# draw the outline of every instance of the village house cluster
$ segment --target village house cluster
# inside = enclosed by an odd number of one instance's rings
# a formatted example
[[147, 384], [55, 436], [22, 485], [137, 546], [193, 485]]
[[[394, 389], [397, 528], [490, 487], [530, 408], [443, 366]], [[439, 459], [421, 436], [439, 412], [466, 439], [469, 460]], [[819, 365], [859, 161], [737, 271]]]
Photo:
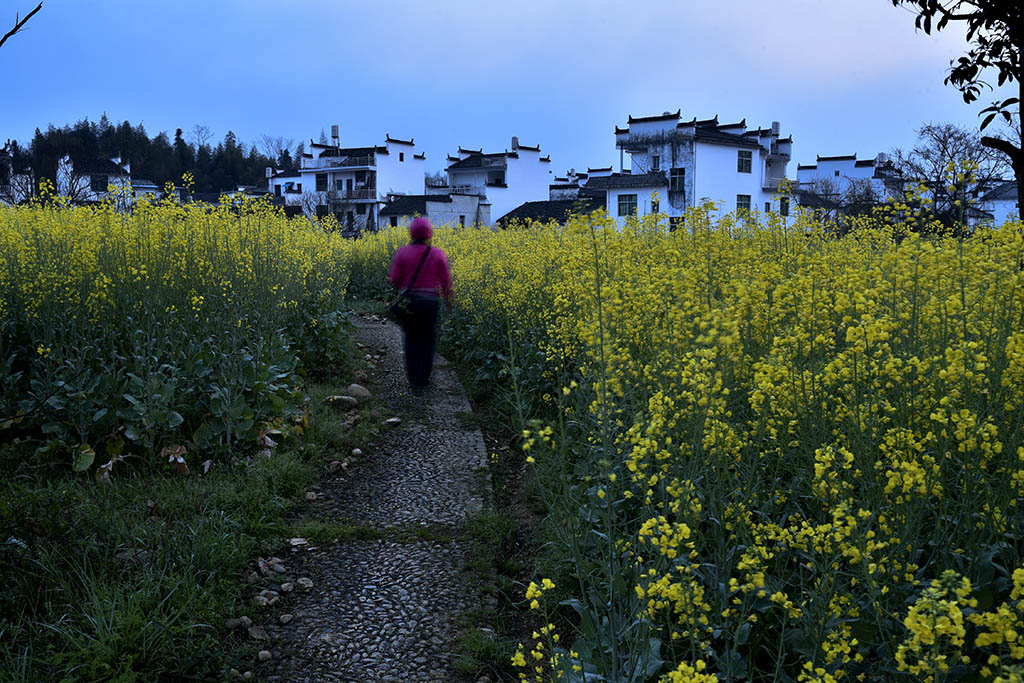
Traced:
[[[797, 204], [824, 216], [835, 216], [858, 202], [868, 205], [901, 196], [907, 181], [884, 153], [865, 160], [853, 155], [817, 156], [814, 163], [797, 164], [795, 180], [786, 174], [793, 154], [793, 135], [783, 137], [779, 121], [751, 129], [746, 122], [720, 123], [717, 116], [710, 119], [684, 119], [681, 110], [653, 116], [628, 117], [624, 127], [614, 126], [614, 144], [619, 156], [618, 170], [611, 166], [554, 174], [550, 155], [542, 154], [540, 145], [524, 145], [513, 135], [506, 150], [459, 149], [448, 156], [443, 174], [428, 175], [426, 156], [411, 138], [407, 140], [384, 135], [382, 143], [365, 146], [342, 146], [337, 125], [331, 127], [331, 141], [311, 142], [295, 169], [266, 168], [267, 187], [239, 187], [225, 195], [267, 196], [291, 215], [336, 219], [344, 232], [352, 234], [405, 224], [419, 214], [438, 224], [493, 226], [520, 220], [564, 221], [573, 213], [604, 209], [623, 224], [631, 215], [661, 214], [673, 225], [681, 223], [688, 208], [712, 202], [722, 211], [777, 213], [785, 218]], [[56, 191], [79, 202], [97, 202], [117, 191], [119, 197], [161, 196], [163, 190], [150, 180], [132, 177], [130, 163], [119, 158], [75, 164], [66, 156], [58, 163]], [[998, 225], [1017, 214], [1016, 185], [1010, 180], [973, 190], [978, 201], [967, 219], [972, 226], [989, 221]], [[0, 202], [19, 203], [31, 196], [34, 180], [30, 170], [12, 168], [10, 155], [0, 150]], [[174, 188], [181, 198], [217, 202], [219, 197], [191, 197], [184, 188]]]

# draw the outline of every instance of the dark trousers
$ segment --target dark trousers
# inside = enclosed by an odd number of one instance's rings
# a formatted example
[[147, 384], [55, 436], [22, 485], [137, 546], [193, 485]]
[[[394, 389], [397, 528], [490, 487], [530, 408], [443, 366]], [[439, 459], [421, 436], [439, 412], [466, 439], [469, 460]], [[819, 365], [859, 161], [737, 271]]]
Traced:
[[436, 331], [440, 302], [438, 297], [413, 294], [409, 315], [403, 324], [405, 361], [407, 374], [410, 384], [414, 387], [424, 387], [428, 384], [432, 369], [436, 340]]

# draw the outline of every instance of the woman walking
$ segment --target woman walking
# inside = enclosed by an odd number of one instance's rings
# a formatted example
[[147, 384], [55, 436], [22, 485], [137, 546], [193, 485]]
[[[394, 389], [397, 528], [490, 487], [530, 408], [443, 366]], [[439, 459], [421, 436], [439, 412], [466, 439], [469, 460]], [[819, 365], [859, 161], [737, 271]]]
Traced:
[[442, 297], [449, 309], [452, 304], [451, 272], [445, 253], [439, 248], [431, 247], [432, 229], [428, 218], [418, 217], [411, 222], [409, 228], [411, 243], [400, 248], [395, 253], [388, 275], [390, 282], [400, 290], [407, 289], [411, 297], [409, 313], [402, 321], [407, 376], [414, 394], [421, 394], [427, 387], [432, 369], [436, 338], [436, 329], [440, 304]]

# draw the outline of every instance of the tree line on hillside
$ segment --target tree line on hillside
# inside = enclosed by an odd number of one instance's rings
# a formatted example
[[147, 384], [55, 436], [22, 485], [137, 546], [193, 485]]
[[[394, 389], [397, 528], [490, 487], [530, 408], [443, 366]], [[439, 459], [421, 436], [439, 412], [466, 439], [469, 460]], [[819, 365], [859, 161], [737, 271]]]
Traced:
[[292, 140], [263, 134], [257, 144], [245, 145], [229, 130], [220, 141], [214, 142], [212, 131], [205, 126], [196, 125], [187, 133], [178, 127], [172, 137], [162, 131], [151, 138], [141, 123], [134, 126], [128, 121], [115, 126], [104, 114], [99, 121], [82, 120], [59, 128], [51, 124], [44, 132], [38, 128], [28, 146], [9, 140], [7, 147], [14, 173], [31, 173], [36, 184], [45, 178], [55, 182], [60, 159], [66, 155], [76, 164], [88, 165], [93, 161], [120, 158], [122, 163], [130, 163], [132, 178], [150, 180], [162, 187], [167, 181], [179, 185], [185, 172], [193, 175], [195, 192], [217, 192], [236, 189], [240, 185], [264, 185], [266, 166], [287, 169], [296, 168], [305, 148], [301, 142], [293, 151]]

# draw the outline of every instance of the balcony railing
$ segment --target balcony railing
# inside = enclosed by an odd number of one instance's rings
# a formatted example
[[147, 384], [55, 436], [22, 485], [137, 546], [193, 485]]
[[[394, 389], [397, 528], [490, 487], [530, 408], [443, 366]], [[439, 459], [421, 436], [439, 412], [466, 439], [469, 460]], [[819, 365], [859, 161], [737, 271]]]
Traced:
[[483, 186], [468, 184], [458, 184], [450, 186], [450, 192], [454, 194], [486, 195], [486, 190]]
[[321, 169], [359, 167], [375, 167], [375, 156], [353, 156], [351, 157], [321, 157], [310, 160], [306, 159], [304, 168], [312, 168]]
[[767, 177], [763, 179], [762, 188], [768, 190], [777, 190], [785, 179], [780, 177]]
[[376, 188], [372, 187], [362, 188], [357, 187], [349, 189], [348, 188], [336, 189], [328, 191], [328, 198], [335, 200], [352, 200], [357, 199], [368, 200], [372, 200], [377, 198]]

